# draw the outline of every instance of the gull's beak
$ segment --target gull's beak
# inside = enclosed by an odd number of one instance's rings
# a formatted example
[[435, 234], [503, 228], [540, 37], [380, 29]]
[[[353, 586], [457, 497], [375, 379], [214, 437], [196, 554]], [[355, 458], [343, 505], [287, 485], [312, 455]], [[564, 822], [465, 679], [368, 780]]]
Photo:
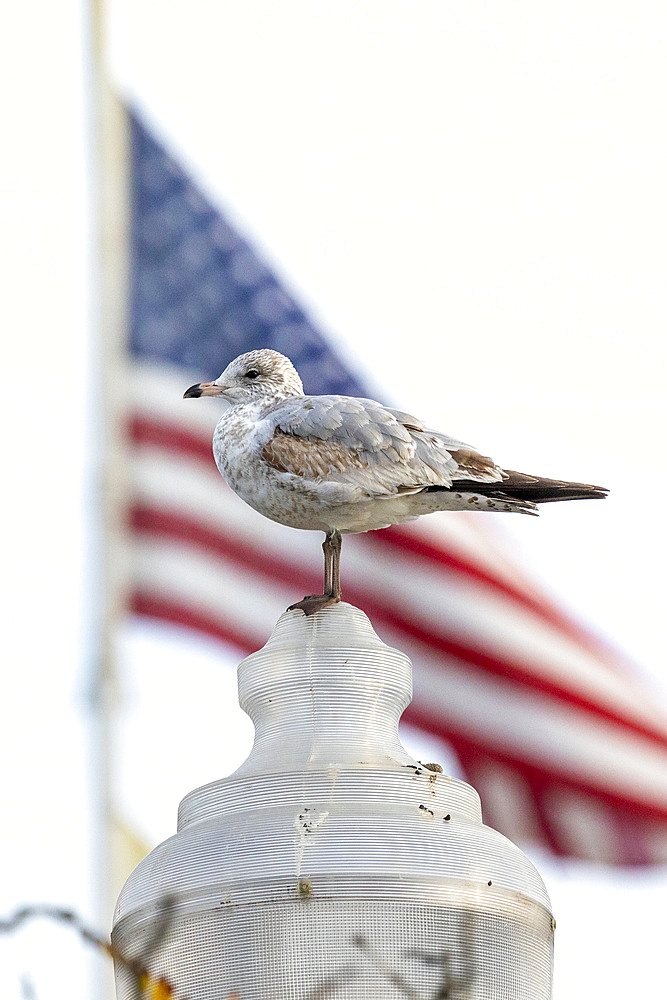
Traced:
[[190, 386], [185, 392], [183, 398], [198, 398], [202, 396], [221, 396], [225, 391], [223, 387], [213, 382], [204, 382]]

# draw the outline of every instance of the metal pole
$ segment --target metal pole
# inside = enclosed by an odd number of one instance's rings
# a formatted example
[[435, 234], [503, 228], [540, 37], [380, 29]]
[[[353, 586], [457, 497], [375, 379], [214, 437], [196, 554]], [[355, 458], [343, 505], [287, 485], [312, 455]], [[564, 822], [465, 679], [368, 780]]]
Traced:
[[[118, 627], [126, 612], [128, 587], [123, 537], [128, 486], [124, 436], [124, 388], [126, 384], [129, 268], [129, 166], [130, 138], [127, 112], [111, 86], [108, 74], [106, 36], [106, 9], [104, 0], [92, 0], [89, 9], [90, 77], [91, 81], [90, 124], [93, 183], [93, 296], [92, 321], [94, 339], [91, 405], [91, 418], [95, 431], [93, 446], [97, 457], [94, 470], [96, 482], [95, 559], [90, 575], [95, 591], [92, 614], [95, 641], [90, 683], [92, 718], [91, 762], [93, 807], [97, 814], [94, 866], [100, 930], [109, 928], [118, 890], [113, 831], [112, 719], [116, 698], [115, 646]], [[100, 993], [110, 994], [110, 978], [105, 977]]]

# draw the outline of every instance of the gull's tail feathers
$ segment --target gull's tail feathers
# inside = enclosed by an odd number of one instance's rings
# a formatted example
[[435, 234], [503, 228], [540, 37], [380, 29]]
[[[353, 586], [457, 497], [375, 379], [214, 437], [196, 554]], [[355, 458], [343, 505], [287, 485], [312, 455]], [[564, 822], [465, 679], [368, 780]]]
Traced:
[[[487, 483], [468, 480], [454, 480], [450, 487], [430, 486], [425, 492], [454, 493], [462, 501], [453, 509], [468, 509], [475, 510], [515, 512], [535, 515], [539, 513], [538, 504], [558, 501], [588, 499], [604, 499], [608, 492], [606, 488], [585, 484], [554, 480], [532, 476], [503, 469], [506, 478], [500, 483], [494, 482]], [[449, 503], [443, 505], [443, 509], [452, 509]]]
[[[602, 487], [586, 484], [548, 479], [506, 470], [507, 479], [500, 484], [502, 492], [515, 499], [529, 501], [536, 504], [569, 500], [594, 499], [604, 499], [608, 494], [608, 490]], [[476, 492], [481, 492], [477, 482], [475, 488]]]
[[506, 477], [501, 483], [485, 483], [465, 481], [453, 481], [450, 489], [467, 494], [472, 494], [510, 503], [510, 507], [504, 509], [519, 510], [526, 513], [537, 513], [535, 508], [536, 504], [570, 500], [593, 499], [604, 499], [608, 494], [608, 490], [602, 487], [586, 484], [556, 480], [533, 476], [508, 470], [503, 470]]
[[468, 510], [513, 512], [538, 515], [539, 511], [535, 503], [530, 500], [519, 497], [515, 497], [499, 488], [500, 484], [483, 484], [467, 481], [463, 484], [459, 480], [450, 487], [440, 486], [430, 486], [421, 491], [421, 495], [437, 493], [440, 498], [430, 510]]

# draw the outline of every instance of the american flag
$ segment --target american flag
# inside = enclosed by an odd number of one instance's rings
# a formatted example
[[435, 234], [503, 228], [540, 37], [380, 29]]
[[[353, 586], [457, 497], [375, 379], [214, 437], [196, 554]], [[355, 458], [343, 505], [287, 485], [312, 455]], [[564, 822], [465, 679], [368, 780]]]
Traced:
[[[345, 538], [344, 598], [366, 612], [384, 641], [407, 652], [414, 664], [414, 697], [404, 720], [450, 743], [466, 777], [480, 792], [486, 821], [516, 841], [541, 845], [557, 854], [615, 864], [647, 864], [667, 861], [667, 718], [625, 663], [612, 651], [549, 602], [511, 560], [482, 516], [455, 514], [424, 519], [414, 525]], [[260, 518], [227, 489], [212, 462], [211, 439], [218, 412], [212, 400], [195, 407], [182, 402], [183, 389], [194, 382], [216, 377], [233, 357], [252, 348], [271, 347], [290, 356], [310, 393], [339, 393], [378, 397], [313, 324], [257, 252], [208, 199], [136, 114], [131, 114], [131, 409], [128, 433], [132, 559], [130, 607], [135, 614], [174, 623], [222, 640], [244, 654], [262, 646], [286, 605], [321, 586], [321, 548], [312, 533], [294, 531]]]

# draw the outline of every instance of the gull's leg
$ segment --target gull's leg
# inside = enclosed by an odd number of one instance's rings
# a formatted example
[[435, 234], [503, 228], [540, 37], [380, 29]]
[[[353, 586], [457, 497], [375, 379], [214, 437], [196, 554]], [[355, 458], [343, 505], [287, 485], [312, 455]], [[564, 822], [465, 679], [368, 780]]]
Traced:
[[323, 595], [332, 594], [333, 566], [333, 551], [330, 540], [330, 534], [326, 533], [322, 548], [324, 556], [324, 584]]
[[337, 529], [331, 529], [326, 535], [322, 546], [324, 555], [324, 593], [320, 595], [311, 595], [304, 597], [302, 601], [291, 606], [286, 610], [302, 610], [306, 616], [312, 615], [317, 611], [332, 604], [341, 602], [340, 570], [341, 534]]
[[[341, 532], [335, 529], [326, 537], [329, 541], [329, 549], [331, 557], [329, 592], [336, 601], [341, 601], [340, 569], [340, 561], [342, 542]], [[325, 590], [327, 589], [326, 578], [325, 579]]]

